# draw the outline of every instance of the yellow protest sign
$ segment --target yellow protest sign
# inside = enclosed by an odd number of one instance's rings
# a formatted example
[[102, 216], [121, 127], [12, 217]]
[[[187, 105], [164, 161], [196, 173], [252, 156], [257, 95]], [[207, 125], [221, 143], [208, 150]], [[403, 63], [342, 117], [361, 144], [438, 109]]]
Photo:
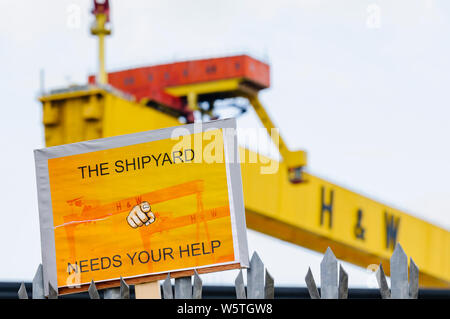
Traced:
[[248, 266], [248, 258], [243, 201], [236, 141], [235, 136], [226, 130], [236, 128], [234, 119], [207, 123], [199, 130], [192, 125], [146, 132], [53, 147], [35, 151], [38, 187], [44, 271], [44, 281], [49, 282], [64, 294], [87, 289], [87, 285], [93, 280], [104, 287], [115, 285], [121, 276], [132, 283], [159, 279], [170, 273], [196, 269], [200, 272], [207, 272]]

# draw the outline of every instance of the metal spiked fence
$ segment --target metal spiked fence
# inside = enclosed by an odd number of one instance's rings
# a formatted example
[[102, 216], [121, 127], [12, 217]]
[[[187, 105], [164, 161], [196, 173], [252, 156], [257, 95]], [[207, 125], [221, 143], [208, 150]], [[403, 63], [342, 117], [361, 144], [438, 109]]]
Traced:
[[[376, 276], [382, 299], [417, 299], [419, 290], [419, 270], [412, 258], [410, 259], [409, 276], [408, 282], [408, 259], [400, 244], [397, 244], [390, 260], [391, 278], [391, 289], [389, 289], [383, 268], [381, 263], [376, 272]], [[342, 265], [338, 265], [338, 261], [330, 248], [328, 248], [320, 265], [320, 294], [310, 268], [306, 275], [305, 280], [311, 299], [348, 299], [348, 275]], [[236, 299], [274, 299], [274, 278], [268, 272], [256, 251], [250, 260], [250, 266], [247, 270], [247, 287], [245, 286], [243, 273], [241, 269], [235, 280]], [[161, 286], [163, 299], [202, 299], [202, 281], [196, 270], [193, 276], [175, 278], [173, 287], [169, 273]], [[120, 287], [104, 289], [103, 299], [130, 299], [130, 286], [120, 277]], [[32, 283], [32, 299], [45, 299], [42, 269], [40, 264]], [[100, 299], [100, 295], [93, 280], [88, 290], [89, 298], [94, 299]], [[18, 291], [18, 299], [28, 299], [28, 295], [23, 282]], [[57, 299], [58, 295], [56, 290], [49, 284], [49, 294], [48, 299]]]

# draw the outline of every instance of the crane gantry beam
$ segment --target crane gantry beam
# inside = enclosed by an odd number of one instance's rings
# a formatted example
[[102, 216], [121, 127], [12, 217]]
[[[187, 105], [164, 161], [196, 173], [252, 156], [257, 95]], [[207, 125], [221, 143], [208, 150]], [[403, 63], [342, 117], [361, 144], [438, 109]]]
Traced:
[[[400, 242], [405, 250], [420, 268], [420, 285], [431, 287], [450, 287], [450, 232], [442, 228], [415, 217], [402, 211], [366, 197], [321, 178], [305, 173], [307, 183], [293, 184], [288, 181], [285, 163], [279, 163], [280, 168], [276, 174], [260, 174], [261, 168], [266, 164], [245, 162], [242, 166], [243, 184], [247, 224], [249, 228], [298, 245], [323, 253], [328, 247], [332, 248], [338, 258], [365, 268], [373, 264], [383, 264], [383, 268], [389, 273], [389, 260], [396, 242]], [[251, 156], [250, 151], [242, 149], [246, 156]]]

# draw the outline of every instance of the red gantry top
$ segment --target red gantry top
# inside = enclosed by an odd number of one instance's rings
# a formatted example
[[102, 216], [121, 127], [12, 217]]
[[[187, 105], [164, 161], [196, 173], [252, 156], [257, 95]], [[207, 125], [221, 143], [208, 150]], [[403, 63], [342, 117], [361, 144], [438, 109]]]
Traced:
[[[115, 88], [132, 95], [139, 101], [144, 98], [156, 103], [167, 107], [185, 116], [192, 114], [188, 108], [185, 99], [171, 95], [165, 92], [165, 88], [214, 81], [236, 78], [243, 78], [257, 88], [262, 89], [270, 87], [270, 69], [268, 65], [246, 55], [196, 60], [151, 66], [130, 69], [108, 73], [108, 83]], [[95, 84], [95, 76], [91, 75], [88, 83]]]

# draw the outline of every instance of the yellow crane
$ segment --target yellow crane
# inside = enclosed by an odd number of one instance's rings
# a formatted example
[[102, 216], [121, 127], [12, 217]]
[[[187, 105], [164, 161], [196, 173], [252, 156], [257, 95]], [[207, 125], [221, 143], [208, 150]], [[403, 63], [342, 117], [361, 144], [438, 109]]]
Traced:
[[[389, 275], [389, 262], [395, 243], [399, 242], [420, 268], [420, 282], [421, 286], [450, 287], [450, 232], [445, 229], [320, 178], [306, 172], [306, 153], [302, 151], [291, 151], [280, 137], [278, 145], [283, 161], [279, 162], [269, 159], [255, 163], [242, 162], [242, 174], [247, 224], [248, 227], [275, 237], [323, 253], [329, 245], [338, 258], [363, 267], [381, 262]], [[150, 107], [151, 101], [144, 99], [137, 101], [126, 94], [108, 86], [87, 85], [52, 92], [41, 97], [46, 146], [50, 146], [179, 125], [178, 117], [164, 111], [164, 107]], [[275, 126], [258, 98], [258, 90], [248, 86], [246, 79], [237, 77], [228, 79], [170, 86], [164, 89], [164, 93], [185, 100], [191, 109], [197, 109], [199, 101], [215, 94], [219, 97], [247, 97], [269, 134]], [[104, 49], [104, 36], [110, 33], [105, 28], [107, 17], [104, 12], [96, 16], [96, 27], [91, 31], [99, 37], [99, 51]], [[261, 174], [262, 167], [271, 160], [281, 167], [275, 174]], [[100, 51], [99, 56], [99, 83], [107, 83], [107, 76], [104, 70], [104, 54]], [[241, 147], [240, 152], [247, 158], [255, 154]]]

